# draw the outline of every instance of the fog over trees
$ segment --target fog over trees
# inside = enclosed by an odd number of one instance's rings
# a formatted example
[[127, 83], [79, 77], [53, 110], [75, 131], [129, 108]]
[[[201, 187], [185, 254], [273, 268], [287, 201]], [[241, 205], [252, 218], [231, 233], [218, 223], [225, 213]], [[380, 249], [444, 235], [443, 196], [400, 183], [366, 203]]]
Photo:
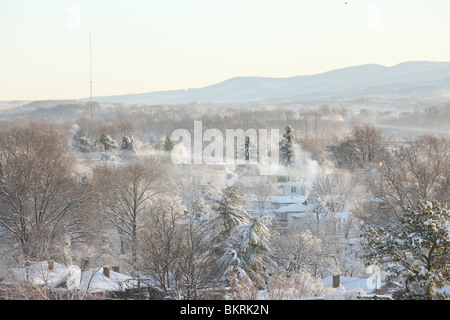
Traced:
[[[192, 104], [169, 105], [94, 103], [93, 118], [89, 116], [89, 103], [75, 101], [3, 102], [0, 120], [0, 286], [24, 290], [30, 284], [17, 277], [9, 281], [12, 272], [45, 261], [53, 261], [70, 269], [89, 261], [92, 268], [120, 267], [120, 274], [126, 275], [134, 298], [210, 299], [334, 299], [358, 297], [361, 292], [326, 285], [325, 279], [335, 276], [368, 279], [374, 274], [366, 267], [374, 263], [386, 277], [386, 289], [380, 293], [399, 299], [426, 299], [449, 298], [440, 290], [450, 285], [448, 244], [450, 189], [450, 103], [440, 100], [361, 98], [348, 101], [330, 101], [266, 104]], [[191, 164], [174, 162], [171, 156], [179, 142], [170, 137], [175, 129], [187, 129], [194, 138], [194, 121], [202, 121], [203, 130], [216, 129], [225, 135], [226, 129], [279, 129], [280, 162], [272, 175], [261, 175], [262, 157], [257, 140], [246, 137], [244, 144], [235, 146], [235, 158], [244, 159], [242, 163]], [[44, 298], [52, 298], [53, 288], [47, 280]], [[92, 299], [94, 292], [81, 297]], [[212, 142], [203, 140], [203, 148]]]

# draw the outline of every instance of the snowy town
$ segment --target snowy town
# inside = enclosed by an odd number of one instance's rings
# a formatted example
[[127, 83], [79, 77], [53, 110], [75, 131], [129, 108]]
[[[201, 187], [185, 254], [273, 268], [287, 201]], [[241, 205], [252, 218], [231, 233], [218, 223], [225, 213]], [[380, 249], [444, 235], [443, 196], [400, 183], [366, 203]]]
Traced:
[[[42, 129], [31, 124], [24, 127], [13, 127], [2, 135], [0, 146], [3, 151], [0, 169], [2, 185], [2, 269], [0, 287], [4, 299], [266, 299], [274, 300], [383, 299], [389, 300], [430, 294], [432, 298], [446, 297], [450, 290], [445, 277], [448, 245], [448, 211], [444, 204], [422, 200], [408, 209], [395, 203], [402, 195], [414, 196], [410, 189], [397, 185], [391, 174], [399, 174], [406, 164], [416, 171], [436, 160], [435, 170], [448, 170], [450, 140], [423, 135], [408, 143], [393, 142], [392, 151], [388, 151], [381, 131], [372, 125], [355, 126], [349, 139], [364, 136], [362, 147], [369, 146], [378, 151], [364, 160], [361, 149], [355, 149], [356, 157], [346, 166], [335, 165], [328, 161], [320, 163], [303, 150], [294, 129], [288, 124], [279, 142], [279, 164], [274, 175], [260, 175], [265, 163], [257, 145], [247, 136], [235, 150], [235, 163], [187, 164], [170, 161], [182, 149], [184, 154], [195, 155], [169, 136], [162, 137], [159, 145], [145, 147], [132, 135], [124, 136], [120, 145], [110, 136], [103, 134], [95, 141], [80, 129], [71, 137], [69, 150], [57, 129]], [[432, 172], [436, 178], [423, 191], [441, 192], [447, 171]], [[417, 272], [416, 279], [396, 271], [402, 267], [402, 260], [393, 260], [400, 251], [408, 258], [408, 273]], [[390, 206], [405, 215], [395, 222], [399, 229], [384, 233], [395, 213]], [[438, 269], [425, 270], [422, 253], [427, 251]], [[24, 142], [35, 147], [29, 151], [20, 149]], [[32, 195], [27, 204], [17, 206], [21, 199]], [[329, 159], [339, 159], [334, 152], [328, 152]], [[390, 153], [403, 152], [403, 156], [389, 157]], [[415, 186], [415, 175], [410, 175], [411, 187]], [[28, 181], [21, 192], [20, 180]], [[40, 178], [37, 184], [28, 177]], [[21, 172], [18, 165], [28, 168]], [[419, 223], [424, 229], [414, 229]], [[386, 193], [378, 192], [381, 185]]]
[[[0, 11], [0, 89], [0, 301], [114, 301], [113, 313], [120, 301], [157, 301], [156, 306], [178, 302], [164, 309], [180, 316], [207, 316], [257, 311], [276, 317], [269, 300], [295, 302], [295, 310], [307, 314], [302, 305], [319, 301], [361, 301], [450, 300], [450, 92], [449, 1], [438, 0], [425, 3], [419, 0], [374, 2], [358, 1], [130, 1], [1, 1]], [[217, 307], [206, 307], [208, 300], [223, 303]]]

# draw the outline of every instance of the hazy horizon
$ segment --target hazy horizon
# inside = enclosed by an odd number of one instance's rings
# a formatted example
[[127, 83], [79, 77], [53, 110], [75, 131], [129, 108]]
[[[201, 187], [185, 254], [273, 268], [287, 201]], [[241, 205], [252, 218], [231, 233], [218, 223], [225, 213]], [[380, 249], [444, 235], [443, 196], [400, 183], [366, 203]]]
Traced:
[[319, 2], [282, 0], [278, 1], [207, 1], [203, 0], [189, 1], [172, 0], [159, 3], [146, 1], [60, 1], [2, 0], [0, 4], [0, 41], [5, 44], [0, 52], [1, 100], [60, 100], [85, 98], [89, 96], [89, 32], [92, 32], [93, 96], [106, 96], [205, 87], [237, 76], [255, 76], [280, 78], [316, 74], [347, 67], [368, 64], [391, 66], [408, 61], [448, 61], [450, 56], [450, 43], [445, 39], [450, 26], [447, 16], [450, 12], [450, 2], [437, 0], [427, 2], [417, 1], [341, 1], [324, 0]]
[[[302, 74], [294, 75], [283, 77], [275, 77], [255, 76], [251, 75], [241, 76], [238, 75], [230, 78], [224, 79], [218, 82], [214, 83], [209, 83], [202, 87], [192, 87], [184, 89], [182, 88], [170, 88], [163, 90], [140, 92], [130, 92], [119, 94], [114, 93], [102, 96], [98, 95], [94, 95], [93, 98], [100, 98], [120, 96], [130, 96], [142, 94], [160, 93], [167, 92], [173, 92], [191, 89], [201, 89], [227, 82], [227, 81], [238, 78], [252, 78], [283, 79], [294, 78], [300, 76], [312, 76], [324, 74], [331, 72], [345, 69], [349, 69], [353, 67], [361, 67], [373, 65], [376, 65], [388, 68], [407, 63], [421, 62], [432, 63], [446, 63], [450, 64], [450, 60], [448, 61], [405, 61], [392, 65], [385, 65], [374, 63], [346, 66], [330, 70], [326, 70], [322, 72], [311, 74]], [[53, 99], [49, 98], [31, 99], [0, 99], [2, 102], [8, 101], [12, 102], [27, 101], [61, 101], [80, 100], [84, 100], [89, 99], [89, 95], [84, 95], [86, 96], [71, 98], [61, 98]]]

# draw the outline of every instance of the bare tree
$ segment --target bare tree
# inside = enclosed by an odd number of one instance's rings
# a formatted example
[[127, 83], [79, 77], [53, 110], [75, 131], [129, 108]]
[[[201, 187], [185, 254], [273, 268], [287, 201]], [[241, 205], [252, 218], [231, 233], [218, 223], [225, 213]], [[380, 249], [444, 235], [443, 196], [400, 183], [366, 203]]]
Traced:
[[368, 162], [372, 162], [377, 161], [379, 154], [383, 147], [384, 140], [382, 134], [380, 130], [374, 126], [366, 123], [360, 126], [354, 126], [352, 133], [354, 140], [360, 152], [361, 152], [362, 160]]
[[338, 167], [346, 167], [353, 168], [364, 165], [364, 164], [377, 162], [385, 159], [386, 155], [384, 148], [385, 141], [381, 132], [378, 128], [370, 124], [366, 123], [362, 125], [357, 125], [353, 127], [351, 135], [329, 147], [329, 149], [333, 155]]
[[186, 299], [198, 299], [211, 297], [209, 291], [216, 291], [221, 285], [221, 267], [218, 262], [217, 257], [216, 246], [214, 242], [215, 235], [212, 231], [214, 228], [214, 221], [207, 219], [197, 219], [195, 211], [184, 217], [185, 222], [181, 231], [183, 235], [182, 265], [181, 267], [182, 275], [181, 277], [182, 283], [181, 291]]
[[328, 148], [333, 157], [337, 167], [342, 168], [355, 168], [361, 165], [362, 161], [362, 155], [355, 141], [351, 138], [347, 138], [342, 141], [336, 142], [335, 141], [335, 145], [328, 146]]
[[123, 252], [125, 251], [124, 247], [125, 241], [131, 244], [132, 257], [132, 261], [136, 262], [138, 242], [138, 230], [143, 227], [149, 209], [153, 199], [164, 191], [166, 186], [163, 179], [161, 166], [157, 163], [148, 161], [140, 160], [123, 167], [116, 168], [105, 166], [94, 169], [94, 176], [100, 193], [103, 215], [107, 219], [116, 227], [123, 241], [121, 243]]
[[[384, 220], [394, 223], [402, 213], [405, 206], [410, 205], [416, 205], [420, 199], [428, 199], [448, 203], [450, 196], [450, 140], [443, 138], [438, 138], [429, 135], [418, 137], [418, 138], [398, 148], [390, 161], [382, 161], [376, 166], [372, 175], [368, 175], [367, 184], [373, 194], [377, 200], [376, 212], [380, 214]], [[365, 219], [370, 219], [374, 222], [381, 219], [374, 219], [366, 215]]]
[[289, 232], [285, 234], [276, 234], [272, 239], [271, 244], [271, 248], [273, 259], [283, 271], [285, 274], [295, 273], [304, 269], [308, 269], [316, 275], [319, 271], [319, 265], [324, 263], [324, 258], [321, 254], [321, 240], [312, 235], [312, 234], [308, 229], [300, 232], [297, 230], [289, 230]]
[[53, 129], [43, 129], [36, 126], [27, 127], [16, 127], [0, 133], [0, 224], [19, 244], [25, 257], [33, 259], [38, 258], [47, 258], [61, 250], [60, 244], [75, 225], [78, 218], [76, 214], [86, 199], [86, 195], [80, 187], [77, 180], [77, 175], [74, 169], [74, 161], [67, 153], [67, 141]]
[[180, 281], [183, 251], [183, 239], [182, 235], [179, 231], [183, 222], [182, 216], [183, 212], [177, 201], [161, 201], [156, 202], [150, 209], [150, 222], [146, 231], [140, 238], [140, 248], [137, 263], [139, 269], [153, 279], [164, 292], [177, 292]]
[[351, 209], [352, 205], [357, 201], [361, 201], [361, 196], [365, 193], [363, 186], [360, 182], [360, 179], [356, 173], [352, 173], [343, 169], [335, 169], [330, 172], [321, 172], [314, 177], [313, 184], [313, 192], [321, 198], [325, 202], [328, 209], [333, 213], [340, 212]]
[[168, 294], [185, 299], [197, 299], [208, 298], [221, 287], [220, 268], [217, 257], [216, 245], [213, 240], [214, 234], [214, 221], [206, 218], [198, 218], [195, 210], [186, 212], [177, 199], [166, 199], [161, 199], [153, 205], [150, 211], [150, 222], [147, 226], [146, 231], [141, 236], [138, 259], [138, 268], [154, 281], [162, 291]]

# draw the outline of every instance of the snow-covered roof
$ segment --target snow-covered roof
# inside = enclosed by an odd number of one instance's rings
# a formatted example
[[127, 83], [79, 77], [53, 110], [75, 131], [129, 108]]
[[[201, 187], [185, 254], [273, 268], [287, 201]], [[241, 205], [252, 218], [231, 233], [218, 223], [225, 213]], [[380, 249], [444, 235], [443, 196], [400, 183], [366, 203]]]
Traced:
[[292, 187], [296, 187], [304, 185], [303, 184], [303, 182], [279, 182], [280, 186]]
[[307, 198], [306, 196], [294, 195], [286, 195], [284, 196], [271, 196], [270, 199], [272, 202], [282, 204], [286, 204], [301, 203], [307, 200]]
[[67, 285], [68, 289], [78, 289], [82, 291], [86, 291], [90, 293], [99, 293], [107, 291], [121, 291], [125, 290], [126, 286], [124, 285], [126, 281], [130, 280], [132, 278], [125, 275], [116, 272], [110, 271], [110, 278], [106, 277], [103, 273], [103, 267], [91, 268], [87, 271], [81, 272], [81, 269], [77, 266], [71, 266], [68, 268], [69, 272], [69, 276], [67, 280]]
[[45, 261], [32, 264], [27, 267], [21, 267], [13, 268], [9, 269], [7, 273], [4, 277], [1, 282], [5, 284], [13, 284], [19, 281], [22, 282], [27, 281], [37, 286], [41, 286], [46, 285], [50, 287], [56, 287], [64, 282], [67, 277], [68, 271], [66, 267], [58, 263], [54, 263], [54, 270], [50, 271], [48, 268], [48, 263]]
[[290, 205], [289, 205], [281, 207], [282, 208], [277, 209], [277, 212], [288, 212], [299, 213], [308, 212], [312, 211], [315, 207], [315, 205], [308, 204], [306, 205], [302, 203], [295, 203]]
[[54, 266], [53, 271], [49, 269], [47, 261], [41, 261], [30, 265], [26, 267], [11, 268], [1, 282], [5, 284], [12, 284], [27, 281], [36, 286], [46, 286], [50, 288], [55, 288], [65, 284], [69, 290], [80, 290], [92, 293], [100, 293], [108, 291], [121, 291], [125, 289], [124, 283], [130, 281], [131, 277], [110, 270], [110, 278], [106, 277], [103, 272], [103, 267], [91, 268], [82, 272], [80, 268], [75, 265], [67, 266], [54, 262]]

